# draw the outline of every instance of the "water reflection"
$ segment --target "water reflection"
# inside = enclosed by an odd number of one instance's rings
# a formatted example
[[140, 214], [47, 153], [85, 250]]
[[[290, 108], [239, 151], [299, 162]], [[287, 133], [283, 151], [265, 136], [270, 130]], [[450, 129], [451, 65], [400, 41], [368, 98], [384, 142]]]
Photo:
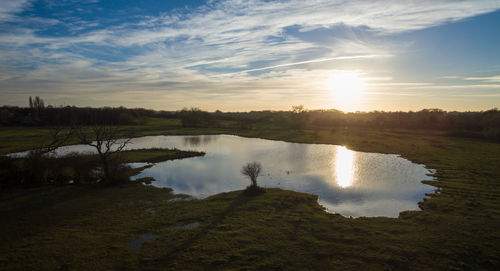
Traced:
[[[206, 156], [158, 163], [140, 173], [137, 177], [152, 177], [157, 180], [151, 184], [160, 187], [171, 187], [175, 192], [202, 198], [223, 192], [244, 189], [250, 183], [239, 171], [242, 165], [250, 161], [260, 161], [264, 168], [264, 175], [258, 179], [259, 186], [276, 187], [319, 195], [319, 203], [327, 208], [327, 210], [349, 216], [385, 216], [396, 217], [401, 211], [418, 209], [417, 202], [421, 200], [425, 194], [432, 191], [433, 187], [420, 183], [423, 179], [432, 180], [427, 169], [422, 165], [415, 164], [396, 155], [356, 152], [340, 146], [317, 144], [302, 144], [226, 135], [215, 135], [211, 136], [153, 136], [134, 138], [129, 147], [135, 149], [156, 147], [186, 149], [206, 152]], [[58, 155], [78, 151], [95, 151], [87, 146], [76, 145], [63, 147], [57, 150]]]
[[196, 147], [201, 145], [202, 144], [206, 145], [207, 144], [216, 139], [216, 136], [210, 135], [202, 135], [200, 136], [184, 136], [183, 139], [185, 148], [186, 147]]
[[354, 152], [342, 146], [337, 148], [335, 159], [335, 165], [336, 181], [339, 186], [343, 188], [347, 188], [353, 184], [355, 166], [354, 168]]
[[184, 146], [195, 146], [195, 147], [200, 145], [201, 141], [201, 137], [197, 136], [187, 136], [185, 137], [184, 138]]

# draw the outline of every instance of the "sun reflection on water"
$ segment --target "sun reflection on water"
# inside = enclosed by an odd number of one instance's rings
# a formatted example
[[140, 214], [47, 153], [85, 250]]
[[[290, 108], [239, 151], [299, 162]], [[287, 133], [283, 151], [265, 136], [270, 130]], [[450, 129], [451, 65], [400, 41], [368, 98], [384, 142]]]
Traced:
[[344, 147], [339, 147], [336, 152], [335, 167], [336, 180], [338, 185], [343, 188], [349, 187], [353, 184], [354, 170], [354, 152]]

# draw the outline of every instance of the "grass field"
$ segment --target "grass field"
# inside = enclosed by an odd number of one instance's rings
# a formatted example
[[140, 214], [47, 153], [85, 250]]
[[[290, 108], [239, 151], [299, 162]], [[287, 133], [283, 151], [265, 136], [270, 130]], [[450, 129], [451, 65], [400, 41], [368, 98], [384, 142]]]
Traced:
[[[399, 218], [348, 218], [324, 212], [313, 195], [269, 188], [266, 193], [253, 197], [244, 196], [240, 191], [220, 194], [203, 200], [186, 200], [185, 196], [172, 194], [169, 189], [161, 189], [134, 183], [115, 187], [93, 186], [56, 186], [0, 191], [0, 270], [104, 270], [115, 269], [124, 270], [215, 269], [270, 270], [290, 269], [333, 270], [498, 270], [500, 264], [500, 144], [471, 139], [445, 136], [439, 133], [424, 131], [384, 131], [339, 129], [335, 131], [299, 131], [258, 127], [252, 130], [238, 130], [229, 122], [216, 129], [183, 129], [178, 120], [145, 120], [142, 125], [122, 127], [121, 132], [123, 136], [135, 136], [165, 134], [205, 134], [224, 133], [296, 142], [322, 143], [343, 145], [353, 150], [397, 154], [437, 170], [437, 180], [430, 183], [439, 189], [420, 203], [422, 211], [408, 211], [401, 213]], [[42, 140], [43, 129], [0, 127], [0, 153], [24, 150]], [[139, 249], [133, 244], [145, 234], [152, 234], [156, 240], [145, 241]]]

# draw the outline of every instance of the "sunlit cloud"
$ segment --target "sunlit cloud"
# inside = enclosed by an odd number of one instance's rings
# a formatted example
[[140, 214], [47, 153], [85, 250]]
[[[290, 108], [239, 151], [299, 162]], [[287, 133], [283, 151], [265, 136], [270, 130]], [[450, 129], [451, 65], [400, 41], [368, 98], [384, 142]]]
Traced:
[[[0, 93], [15, 103], [24, 105], [25, 95], [40, 95], [58, 102], [66, 102], [93, 106], [98, 99], [114, 105], [140, 106], [139, 101], [146, 107], [174, 109], [185, 106], [186, 100], [194, 106], [198, 105], [207, 109], [214, 109], [223, 101], [227, 101], [226, 110], [238, 109], [250, 100], [256, 101], [245, 109], [270, 108], [284, 109], [295, 103], [303, 103], [309, 107], [319, 108], [330, 106], [324, 103], [329, 91], [324, 84], [335, 70], [358, 70], [372, 92], [398, 88], [467, 88], [471, 85], [457, 85], [457, 78], [448, 86], [440, 86], [433, 83], [407, 83], [396, 80], [397, 74], [379, 74], [378, 70], [387, 69], [389, 59], [396, 59], [408, 44], [407, 40], [395, 41], [387, 37], [450, 23], [497, 10], [500, 3], [489, 1], [420, 1], [416, 2], [386, 1], [378, 2], [356, 1], [210, 1], [199, 7], [188, 9], [173, 9], [151, 15], [138, 15], [131, 18], [117, 16], [112, 23], [106, 23], [108, 18], [87, 16], [92, 12], [90, 8], [80, 15], [52, 18], [24, 16], [20, 14], [33, 8], [29, 1], [0, 1], [0, 22], [8, 23], [0, 33]], [[498, 82], [496, 77], [471, 77], [460, 81]], [[64, 8], [68, 1], [49, 1], [51, 8]], [[275, 104], [286, 96], [288, 104]], [[54, 35], [54, 28], [66, 34]], [[473, 87], [487, 88], [482, 82]]]
[[480, 81], [487, 82], [500, 83], [500, 75], [495, 75], [497, 76], [481, 77], [470, 77], [464, 78], [464, 80], [473, 81]]
[[317, 59], [310, 60], [283, 64], [252, 69], [244, 70], [237, 72], [225, 74], [221, 74], [224, 75], [230, 75], [240, 73], [245, 73], [258, 71], [262, 71], [279, 68], [294, 66], [306, 64], [317, 63], [333, 61], [338, 60], [348, 60], [359, 59], [380, 58], [391, 57], [391, 55], [359, 55], [355, 56], [342, 56], [329, 58]]

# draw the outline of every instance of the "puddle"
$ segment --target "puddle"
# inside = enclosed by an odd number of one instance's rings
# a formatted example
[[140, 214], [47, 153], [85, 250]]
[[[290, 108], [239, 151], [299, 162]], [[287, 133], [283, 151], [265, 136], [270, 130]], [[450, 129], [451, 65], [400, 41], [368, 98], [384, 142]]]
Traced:
[[140, 238], [133, 242], [129, 244], [129, 248], [134, 249], [140, 249], [145, 242], [148, 241], [153, 241], [157, 239], [159, 237], [156, 235], [148, 233], [147, 233], [143, 235]]

